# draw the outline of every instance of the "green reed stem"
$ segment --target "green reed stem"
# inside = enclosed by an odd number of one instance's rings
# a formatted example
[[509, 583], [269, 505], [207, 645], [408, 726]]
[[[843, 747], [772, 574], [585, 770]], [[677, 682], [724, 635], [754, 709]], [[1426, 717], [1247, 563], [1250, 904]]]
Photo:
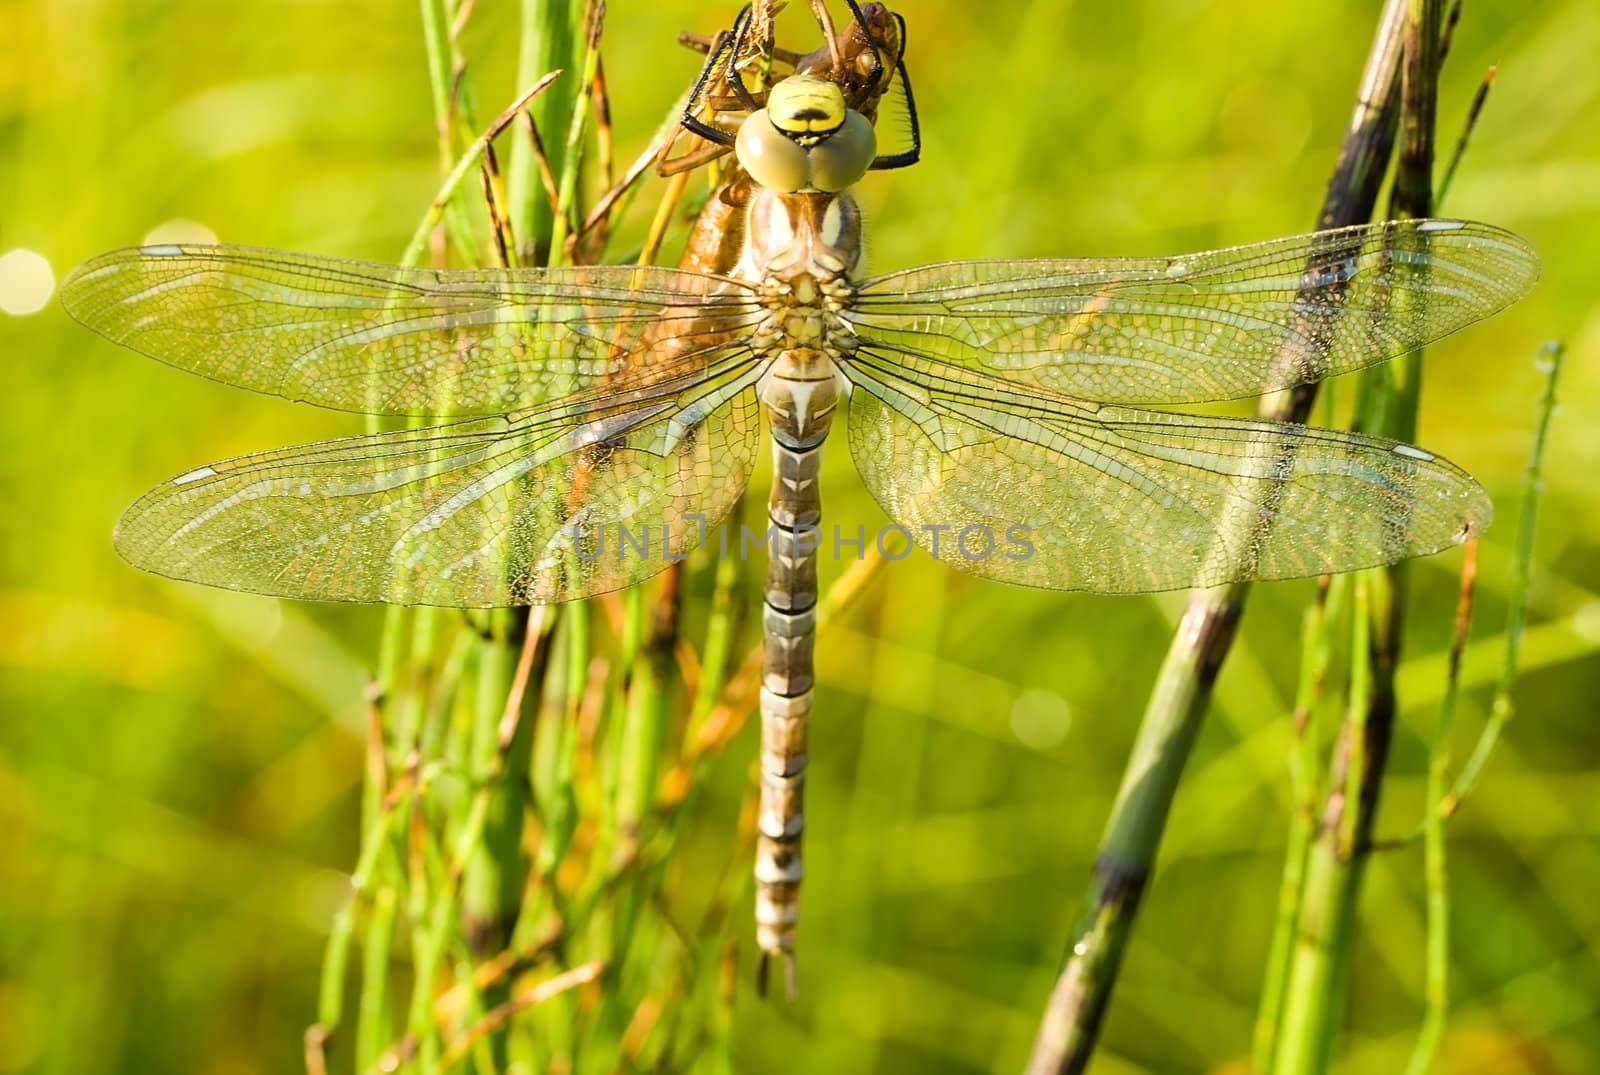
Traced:
[[[584, 0], [522, 0], [519, 33], [518, 84], [526, 86], [553, 70], [568, 67], [579, 27], [583, 25]], [[513, 140], [508, 181], [512, 229], [519, 241], [519, 261], [530, 265], [543, 260], [536, 237], [549, 237], [553, 230], [553, 211], [544, 194], [538, 170], [534, 144], [525, 131], [518, 130]], [[565, 129], [587, 82], [562, 81], [528, 110], [536, 129], [542, 133]], [[557, 143], [546, 146], [551, 170], [560, 175], [566, 166], [567, 144]]]
[[385, 885], [375, 893], [367, 925], [362, 972], [363, 986], [356, 1041], [356, 1062], [358, 1070], [365, 1071], [376, 1064], [392, 1036], [388, 973], [393, 935], [397, 916], [397, 903], [395, 889]]
[[559, 264], [566, 260], [566, 239], [573, 224], [584, 141], [593, 114], [593, 102], [586, 90], [594, 83], [600, 56], [599, 47], [603, 21], [604, 4], [596, 2], [589, 8], [587, 29], [585, 33], [581, 74], [575, 99], [573, 103], [565, 145], [551, 164], [552, 169], [558, 176], [558, 196], [548, 236], [548, 264]]
[[[440, 747], [463, 737], [448, 735], [456, 691], [469, 664], [477, 663], [474, 697], [492, 752], [497, 711], [506, 693], [495, 685], [507, 677], [507, 650], [514, 654], [517, 617], [507, 612], [492, 616], [491, 639], [480, 647], [466, 645], [453, 616], [436, 609], [390, 609], [386, 613], [374, 692], [383, 734], [397, 752], [393, 760], [400, 767], [416, 764], [412, 759], [435, 758]], [[413, 810], [432, 809], [414, 787], [393, 812], [381, 803], [382, 773], [368, 781], [363, 800], [363, 846], [352, 884], [351, 902], [337, 915], [325, 959], [319, 1016], [324, 1037], [338, 1025], [342, 1011], [342, 988], [357, 914], [384, 852], [399, 850], [388, 836], [391, 818], [402, 821], [411, 860], [405, 903], [414, 945], [414, 982], [407, 1036], [424, 1070], [431, 1068], [439, 1047], [430, 999], [455, 926], [450, 911], [466, 870], [456, 857], [438, 884], [440, 858]], [[474, 258], [479, 245], [459, 194], [462, 181], [475, 169], [491, 141], [529, 100], [552, 83], [554, 73], [538, 81], [451, 165], [470, 119], [470, 88], [460, 76], [463, 66], [448, 8], [441, 0], [423, 0], [421, 21], [428, 58], [443, 185], [404, 252], [402, 264], [419, 262], [435, 229], [444, 221], [448, 237], [465, 257]], [[521, 881], [516, 865], [522, 829], [521, 808], [473, 795], [463, 829], [491, 834], [485, 845], [493, 861], [509, 860], [512, 868], [501, 875], [473, 860], [465, 933], [493, 942], [516, 903]], [[394, 889], [385, 886], [369, 908], [357, 1044], [358, 1067], [364, 1071], [376, 1060], [388, 1035], [388, 966], [398, 903]], [[449, 385], [442, 385], [438, 413], [449, 414]], [[459, 771], [482, 775], [465, 757], [451, 764]], [[483, 736], [466, 742], [481, 762]], [[525, 783], [513, 764], [505, 786]], [[369, 432], [383, 428], [379, 419], [369, 417]], [[438, 886], [449, 898], [438, 901]]]
[[331, 923], [329, 936], [324, 955], [320, 980], [317, 1019], [321, 1038], [341, 1027], [343, 1016], [344, 990], [349, 954], [355, 922], [355, 901], [353, 896], [338, 909]]
[[[530, 738], [526, 711], [505, 713], [529, 622], [525, 612], [497, 608], [489, 614], [487, 634], [480, 642], [467, 769], [485, 801], [480, 839], [473, 841], [462, 881], [462, 913], [460, 925], [468, 953], [474, 961], [486, 958], [508, 947], [517, 923], [525, 866], [522, 841], [527, 803], [527, 744]], [[506, 1066], [502, 1033], [491, 1034], [487, 1041], [497, 1069]], [[509, 999], [509, 986], [500, 982], [481, 998], [491, 1008]], [[511, 737], [502, 741], [502, 723], [512, 719]]]
[[[466, 746], [465, 766], [477, 788], [457, 847], [461, 867], [459, 928], [471, 963], [489, 958], [509, 948], [519, 920], [527, 866], [524, 843], [530, 800], [531, 713], [537, 710], [537, 691], [515, 681], [519, 670], [518, 654], [529, 644], [527, 611], [502, 608], [489, 610], [480, 642], [470, 733], [462, 738]], [[514, 266], [529, 252], [556, 249], [548, 229], [549, 217], [537, 211], [545, 196], [537, 177], [537, 159], [514, 152], [510, 176], [510, 229], [518, 244], [504, 253]], [[524, 18], [535, 16], [541, 36], [556, 41], [570, 38], [572, 7], [546, 0], [524, 5]], [[508, 1067], [507, 1022], [490, 1029], [481, 1044], [494, 1071]], [[495, 1009], [511, 1001], [510, 982], [502, 978], [473, 999], [473, 1004]], [[523, 102], [553, 84], [551, 75], [541, 72]], [[581, 146], [573, 146], [566, 160], [575, 170], [581, 158]], [[477, 141], [486, 149], [496, 132], [493, 127]], [[498, 122], [507, 124], [515, 113], [515, 105]], [[534, 206], [518, 204], [518, 197], [532, 197]], [[521, 674], [532, 676], [531, 664]]]
[[1306, 610], [1302, 636], [1302, 661], [1294, 714], [1295, 748], [1290, 755], [1289, 771], [1293, 808], [1289, 817], [1284, 870], [1280, 886], [1273, 938], [1263, 978], [1262, 993], [1253, 1035], [1252, 1062], [1254, 1071], [1268, 1071], [1277, 1038], [1277, 1030], [1289, 988], [1289, 976], [1310, 850], [1317, 823], [1317, 804], [1322, 792], [1318, 772], [1323, 711], [1327, 703], [1328, 677], [1335, 650], [1335, 638], [1345, 620], [1350, 596], [1350, 576], [1340, 575], [1321, 580], [1316, 601]]
[[1442, 806], [1450, 759], [1450, 738], [1459, 697], [1463, 653], [1468, 640], [1476, 581], [1477, 544], [1475, 540], [1468, 545], [1463, 569], [1456, 621], [1449, 654], [1447, 676], [1430, 753], [1427, 780], [1427, 807], [1422, 824], [1424, 859], [1426, 935], [1425, 953], [1424, 1014], [1406, 1075], [1426, 1075], [1432, 1068], [1446, 1023], [1449, 998], [1449, 949], [1451, 930], [1447, 868], [1447, 850], [1444, 835], [1445, 816]]
[[1526, 618], [1538, 505], [1544, 488], [1543, 463], [1550, 424], [1556, 408], [1556, 392], [1566, 353], [1565, 343], [1551, 343], [1544, 346], [1541, 361], [1547, 377], [1533, 444], [1524, 476], [1522, 503], [1514, 549], [1505, 652], [1488, 722], [1440, 808], [1452, 814], [1472, 792], [1507, 723], [1515, 716], [1513, 693]]
[[[399, 724], [414, 724], [416, 715], [411, 703], [421, 692], [398, 690], [407, 673], [407, 655], [416, 655], [416, 647], [406, 642], [431, 631], [432, 611], [423, 613], [421, 623], [412, 610], [391, 605], [385, 609], [374, 686], [375, 702], [380, 722], [393, 729], [393, 716], [407, 709]], [[447, 169], [453, 154], [452, 130], [455, 112], [451, 99], [454, 82], [452, 71], [453, 46], [449, 38], [449, 21], [442, 0], [422, 0], [421, 21], [427, 55], [441, 169]], [[355, 903], [361, 890], [354, 887], [348, 905], [339, 912], [325, 953], [319, 1016], [322, 1031], [329, 1035], [338, 1026], [342, 1012], [342, 989], [354, 927]], [[447, 184], [448, 193], [442, 194], [405, 251], [401, 265], [418, 263], [428, 238], [453, 200], [454, 187]], [[362, 828], [364, 839], [372, 838], [381, 812], [381, 781], [369, 777], [363, 789]], [[451, 218], [455, 241], [463, 249], [474, 249], [469, 220], [464, 212], [454, 212]], [[381, 431], [385, 427], [379, 415], [369, 414], [364, 421], [368, 435]], [[363, 1002], [367, 1002], [366, 978], [363, 974]]]
[[1444, 825], [1462, 802], [1462, 790], [1472, 786], [1511, 710], [1511, 692], [1516, 676], [1520, 644], [1527, 608], [1538, 501], [1542, 490], [1542, 465], [1564, 352], [1563, 345], [1551, 343], [1541, 348], [1541, 364], [1546, 374], [1533, 443], [1523, 481], [1522, 506], [1514, 545], [1504, 659], [1491, 707], [1491, 715], [1468, 764], [1455, 785], [1447, 788], [1451, 751], [1450, 740], [1460, 688], [1461, 655], [1466, 643], [1475, 556], [1470, 556], [1463, 578], [1462, 600], [1436, 732], [1429, 759], [1427, 811], [1423, 820], [1428, 932], [1425, 986], [1426, 1007], [1418, 1038], [1405, 1075], [1426, 1075], [1433, 1067], [1448, 1016], [1450, 916]]
[[[725, 682], [732, 671], [732, 661], [743, 609], [741, 588], [744, 577], [742, 557], [730, 555], [718, 559], [710, 612], [702, 652], [700, 675], [689, 712], [687, 729], [690, 735], [697, 731], [715, 704]], [[740, 518], [740, 507], [736, 506], [731, 517]]]
[[[1272, 1073], [1276, 1075], [1311, 1075], [1329, 1070], [1345, 1007], [1359, 896], [1372, 847], [1381, 787], [1398, 704], [1395, 687], [1405, 619], [1407, 566], [1402, 563], [1358, 573], [1350, 649], [1351, 671], [1347, 716], [1335, 749], [1328, 797], [1310, 855], [1285, 1006]], [[1405, 5], [1400, 148], [1390, 209], [1394, 217], [1425, 217], [1431, 213], [1442, 0], [1407, 0]], [[1362, 373], [1356, 419], [1364, 431], [1407, 441], [1414, 439], [1420, 400], [1421, 354], [1414, 352]]]
[[[640, 655], [632, 662], [633, 678], [629, 685], [622, 748], [622, 766], [619, 784], [620, 824], [625, 840], [635, 845], [657, 799], [659, 779], [663, 766], [676, 660], [674, 651], [678, 640], [678, 595], [674, 584], [672, 593], [659, 596]], [[643, 608], [636, 613], [643, 620]]]
[[461, 186], [467, 177], [474, 174], [490, 144], [523, 110], [561, 77], [561, 70], [553, 70], [539, 77], [480, 135], [471, 142], [445, 173], [441, 186], [404, 249], [399, 265], [416, 265], [427, 250], [429, 240], [451, 205], [457, 204]]
[[[1153, 690], [1099, 850], [1086, 901], [1088, 907], [1070, 939], [1068, 955], [1042, 1019], [1028, 1068], [1029, 1075], [1082, 1072], [1092, 1053], [1143, 889], [1148, 879], [1183, 768], [1210, 699], [1215, 678], [1231, 645], [1250, 587], [1244, 583], [1192, 594]], [[1353, 116], [1316, 226], [1329, 229], [1369, 219], [1393, 145], [1398, 112], [1400, 55], [1404, 8], [1402, 0], [1389, 0], [1368, 56]], [[1263, 399], [1258, 415], [1269, 420], [1304, 422], [1314, 402], [1317, 388], [1313, 383]]]
[[532, 781], [539, 790], [543, 837], [536, 856], [536, 870], [546, 880], [545, 891], [554, 892], [551, 875], [570, 849], [578, 821], [576, 785], [579, 713], [587, 683], [590, 609], [585, 602], [564, 607], [556, 635], [553, 667], [557, 672], [548, 686], [545, 704], [548, 719], [541, 719], [536, 729], [532, 765]]
[[[441, 173], [448, 174], [456, 154], [458, 135], [468, 121], [458, 106], [456, 72], [461, 60], [451, 32], [452, 22], [444, 0], [421, 0], [421, 22], [426, 52], [430, 91], [436, 127], [436, 141]], [[470, 252], [480, 249], [480, 241], [471, 216], [463, 203], [452, 198], [446, 200], [442, 207], [450, 241], [459, 251]], [[466, 85], [462, 83], [459, 92], [466, 93]]]

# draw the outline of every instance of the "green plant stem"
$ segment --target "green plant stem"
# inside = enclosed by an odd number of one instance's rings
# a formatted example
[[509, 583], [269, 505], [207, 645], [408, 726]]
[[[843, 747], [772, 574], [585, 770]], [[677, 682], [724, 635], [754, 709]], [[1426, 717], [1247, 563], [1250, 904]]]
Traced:
[[[437, 612], [389, 606], [385, 611], [372, 701], [379, 724], [379, 739], [385, 738], [403, 752], [411, 749], [426, 707], [428, 648], [437, 629]], [[319, 1013], [323, 1028], [331, 1032], [338, 1022], [345, 969], [357, 905], [374, 869], [374, 856], [387, 845], [388, 812], [382, 801], [382, 773], [369, 773], [363, 792], [362, 859], [353, 879], [351, 901], [337, 916], [325, 959]], [[441, 0], [422, 0], [421, 22], [428, 58], [441, 169], [447, 169], [452, 156], [454, 116], [451, 95], [449, 24]], [[367, 953], [361, 983], [362, 1026], [357, 1048], [363, 1069], [369, 1062], [374, 1039], [368, 1012], [386, 1010], [385, 999], [373, 991], [386, 989], [386, 978], [369, 974], [374, 958], [389, 959], [387, 944], [393, 930], [396, 899], [392, 889], [388, 891], [387, 928], [380, 931], [378, 921], [369, 924]], [[454, 186], [447, 178], [446, 187], [405, 252], [402, 264], [416, 264], [424, 251], [424, 242], [453, 202]], [[464, 213], [454, 217], [458, 242], [471, 235]], [[380, 417], [368, 415], [365, 429], [370, 435], [385, 428]], [[381, 940], [386, 944], [380, 953], [371, 946]], [[377, 762], [384, 764], [380, 745]]]
[[1543, 490], [1543, 462], [1550, 424], [1556, 409], [1556, 392], [1566, 353], [1565, 344], [1551, 343], [1543, 348], [1543, 363], [1546, 374], [1545, 391], [1540, 404], [1540, 415], [1524, 479], [1524, 491], [1514, 552], [1506, 637], [1506, 647], [1488, 722], [1448, 794], [1440, 805], [1446, 816], [1454, 812], [1474, 788], [1501, 734], [1515, 712], [1512, 690], [1516, 677], [1531, 582], [1531, 565], [1539, 499]]
[[[373, 703], [397, 767], [415, 766], [421, 759], [435, 759], [452, 741], [462, 743], [467, 754], [450, 764], [491, 786], [468, 798], [468, 815], [456, 821], [465, 831], [485, 833], [465, 862], [458, 856], [446, 867], [426, 834], [413, 830], [405, 905], [413, 939], [415, 980], [407, 1041], [427, 1071], [438, 1054], [437, 1028], [432, 1024], [431, 984], [447, 957], [455, 923], [449, 920], [463, 888], [461, 935], [479, 940], [472, 952], [501, 947], [511, 931], [520, 894], [526, 735], [509, 744], [497, 744], [496, 733], [525, 617], [505, 610], [489, 614], [486, 639], [462, 638], [453, 618], [436, 609], [386, 609]], [[541, 77], [456, 159], [455, 147], [467, 140], [470, 96], [447, 5], [440, 0], [422, 0], [421, 11], [443, 184], [401, 257], [405, 266], [420, 262], [439, 223], [464, 257], [475, 258], [479, 246], [458, 193], [496, 136], [556, 75]], [[370, 775], [363, 799], [363, 844], [349, 903], [336, 918], [325, 959], [319, 1018], [324, 1037], [338, 1025], [349, 944], [374, 875], [399, 845], [391, 839], [392, 821], [420, 824], [421, 789], [413, 787], [398, 805], [382, 803], [382, 780]], [[358, 1069], [369, 1069], [388, 1035], [387, 968], [399, 899], [392, 888], [381, 888], [369, 911], [359, 1008]], [[455, 692], [466, 670], [477, 666], [470, 697], [476, 716], [468, 737], [447, 735]], [[439, 413], [449, 413], [449, 385], [443, 385]], [[369, 433], [383, 428], [378, 418], [368, 418]]]
[[[1330, 791], [1307, 851], [1293, 934], [1294, 938], [1270, 1073], [1322, 1071], [1330, 1055], [1343, 1002], [1355, 902], [1367, 856], [1352, 850], [1370, 844], [1370, 824], [1375, 813], [1378, 770], [1373, 766], [1386, 756], [1393, 701], [1392, 678], [1388, 690], [1382, 686], [1385, 676], [1364, 674], [1365, 662], [1357, 657], [1352, 668], [1364, 683], [1353, 686], [1328, 785]], [[1352, 650], [1357, 654], [1392, 651], [1393, 643], [1377, 628], [1395, 622], [1398, 612], [1388, 604], [1391, 588], [1373, 585], [1373, 573], [1364, 573], [1353, 582]]]
[[[584, 0], [522, 0], [517, 84], [527, 86], [551, 70], [569, 67], [585, 4]], [[518, 260], [524, 264], [542, 263], [547, 250], [536, 239], [552, 235], [554, 212], [545, 195], [539, 175], [534, 144], [526, 132], [519, 129], [513, 138], [507, 189], [511, 207], [511, 227], [519, 242]], [[564, 80], [529, 109], [535, 128], [542, 133], [564, 129], [587, 82]], [[551, 170], [560, 175], [566, 166], [567, 144], [552, 142], [546, 146]]]
[[[458, 107], [456, 73], [460, 60], [451, 31], [451, 20], [444, 0], [421, 0], [421, 22], [428, 63], [429, 82], [436, 127], [436, 141], [441, 173], [448, 174], [455, 155], [459, 132], [463, 130], [467, 119]], [[469, 254], [479, 249], [479, 241], [473, 226], [473, 219], [462, 202], [451, 198], [444, 203], [444, 221], [451, 241], [458, 250]], [[458, 92], [467, 92], [464, 83]]]
[[1477, 541], [1469, 543], [1464, 562], [1455, 628], [1449, 653], [1447, 677], [1430, 754], [1427, 781], [1427, 808], [1423, 822], [1426, 935], [1424, 996], [1425, 1010], [1417, 1041], [1405, 1075], [1426, 1075], [1432, 1068], [1448, 1015], [1450, 919], [1443, 802], [1451, 754], [1450, 743], [1459, 696], [1463, 653], [1468, 640], [1476, 581]]
[[[407, 654], [413, 652], [406, 642], [413, 637], [413, 610], [389, 605], [385, 610], [373, 690], [379, 722], [385, 729], [392, 724], [389, 716], [401, 709], [401, 681], [406, 672]], [[447, 171], [451, 155], [447, 26], [442, 0], [421, 0], [421, 25], [428, 57], [441, 167]], [[350, 901], [337, 916], [324, 960], [319, 1020], [324, 1031], [330, 1033], [337, 1027], [342, 1010], [342, 989], [359, 888], [353, 888]], [[369, 776], [363, 789], [362, 830], [365, 840], [374, 837], [382, 810], [380, 781]], [[426, 215], [417, 237], [406, 250], [401, 264], [410, 265], [420, 260], [426, 238], [438, 224], [452, 198], [445, 196], [435, 202], [438, 213]], [[369, 413], [365, 419], [365, 433], [376, 434], [384, 428], [382, 417]]]
[[[528, 797], [528, 747], [531, 731], [526, 711], [512, 714], [514, 734], [509, 741], [501, 742], [501, 727], [518, 668], [517, 656], [527, 638], [528, 622], [526, 610], [495, 609], [488, 616], [488, 630], [479, 647], [469, 770], [486, 799], [481, 839], [473, 844], [463, 875], [461, 926], [468, 954], [475, 962], [492, 956], [507, 948], [516, 926], [526, 865], [522, 841]], [[496, 1070], [506, 1067], [503, 1033], [489, 1034], [487, 1042]], [[502, 981], [486, 992], [481, 1001], [490, 1008], [509, 999], [509, 986]]]
[[1197, 596], [1189, 605], [1161, 671], [1098, 852], [1085, 916], [1076, 927], [1070, 956], [1051, 997], [1028, 1070], [1029, 1075], [1081, 1070], [1092, 1050], [1100, 1020], [1161, 835], [1175, 788], [1201, 722], [1188, 716], [1202, 711], [1216, 672], [1216, 664], [1204, 664], [1206, 653], [1226, 653], [1227, 641], [1217, 634], [1232, 635], [1238, 619], [1227, 610], [1241, 606], [1244, 587], [1228, 587]]
[[[1451, 736], [1460, 687], [1461, 655], [1466, 644], [1476, 559], [1474, 546], [1469, 547], [1445, 693], [1441, 701], [1439, 719], [1429, 761], [1427, 811], [1423, 820], [1428, 933], [1425, 986], [1426, 1008], [1416, 1044], [1405, 1075], [1427, 1075], [1435, 1061], [1448, 1014], [1450, 915], [1444, 825], [1461, 803], [1462, 782], [1446, 790], [1451, 754]], [[1510, 697], [1516, 674], [1521, 635], [1527, 607], [1535, 525], [1541, 489], [1542, 462], [1565, 348], [1558, 344], [1545, 345], [1542, 363], [1546, 377], [1534, 439], [1524, 478], [1521, 513], [1514, 545], [1504, 660], [1491, 707], [1491, 717], [1463, 775], [1476, 774], [1511, 710]]]
[[[742, 557], [722, 555], [717, 562], [711, 607], [701, 658], [701, 669], [687, 723], [687, 735], [693, 735], [699, 729], [714, 705], [733, 668], [734, 647], [741, 621], [741, 611], [744, 607], [740, 588], [744, 574]], [[742, 499], [729, 516], [734, 519], [741, 518]]]
[[[1359, 896], [1372, 848], [1378, 805], [1398, 703], [1395, 686], [1405, 619], [1407, 567], [1404, 563], [1362, 572], [1356, 580], [1357, 604], [1352, 633], [1350, 701], [1336, 748], [1329, 794], [1310, 854], [1273, 1075], [1311, 1075], [1329, 1070], [1345, 1007]], [[1390, 213], [1397, 217], [1425, 217], [1433, 210], [1432, 174], [1442, 0], [1407, 0], [1405, 5], [1400, 146]], [[1420, 399], [1421, 354], [1413, 352], [1363, 374], [1358, 401], [1358, 424], [1368, 432], [1408, 441], [1414, 438]]]
[[1328, 677], [1335, 647], [1334, 638], [1344, 620], [1351, 590], [1350, 577], [1343, 574], [1322, 580], [1317, 599], [1306, 613], [1302, 644], [1303, 658], [1294, 714], [1295, 744], [1289, 767], [1293, 808], [1289, 821], [1284, 871], [1280, 886], [1274, 934], [1266, 967], [1253, 1038], [1253, 1071], [1267, 1072], [1277, 1040], [1277, 1029], [1289, 988], [1289, 976], [1309, 855], [1316, 828], [1316, 810], [1321, 788], [1318, 776], [1321, 713], [1326, 703]]
[[633, 677], [628, 686], [619, 787], [619, 823], [625, 843], [636, 846], [647, 819], [659, 797], [659, 784], [676, 667], [675, 650], [678, 641], [681, 577], [670, 571], [652, 614], [639, 658], [633, 662]]
[[514, 119], [526, 107], [560, 78], [562, 71], [555, 70], [546, 73], [530, 85], [484, 132], [471, 142], [458, 158], [450, 165], [432, 202], [415, 229], [398, 263], [407, 266], [418, 264], [428, 247], [428, 242], [450, 206], [455, 203], [462, 184], [468, 176], [476, 171], [491, 143]]
[[[540, 640], [528, 637], [529, 619], [526, 609], [498, 608], [487, 612], [480, 642], [466, 768], [477, 787], [463, 832], [477, 831], [475, 838], [458, 842], [460, 927], [467, 957], [476, 964], [509, 948], [518, 923], [527, 871], [524, 837], [530, 804], [530, 747], [539, 690], [517, 680], [519, 675], [542, 681], [542, 667], [520, 666], [517, 655], [527, 647], [530, 657]], [[511, 233], [521, 244], [502, 255], [515, 266], [530, 252], [555, 249], [549, 232], [550, 218], [537, 212], [544, 199], [534, 157], [516, 152], [522, 141], [514, 142], [508, 196]], [[547, 0], [524, 4], [524, 33], [535, 27], [541, 39], [558, 43], [571, 35], [571, 7]], [[503, 1070], [509, 1065], [505, 1022], [500, 1022], [483, 1037], [481, 1044], [491, 1070]], [[510, 982], [503, 977], [474, 999], [474, 1005], [495, 1010], [510, 1000]], [[551, 84], [549, 71], [563, 63], [549, 62], [522, 82], [536, 87], [521, 99], [535, 109], [545, 102], [533, 96]], [[497, 129], [491, 128], [468, 149], [486, 151]], [[581, 155], [578, 147], [571, 147], [566, 163], [575, 170]], [[524, 39], [524, 56], [539, 52]], [[497, 122], [509, 122], [515, 106]], [[442, 948], [447, 939], [443, 935], [433, 939]], [[444, 954], [434, 951], [435, 967]]]
[[557, 199], [547, 241], [547, 263], [553, 265], [567, 260], [566, 241], [572, 227], [574, 211], [577, 201], [583, 143], [593, 113], [593, 102], [586, 89], [594, 84], [600, 57], [599, 48], [604, 6], [598, 2], [589, 9], [583, 49], [580, 78], [577, 82], [578, 91], [572, 105], [566, 141], [551, 164], [552, 171], [558, 176]]
[[[1168, 817], [1179, 779], [1210, 698], [1215, 677], [1229, 649], [1249, 591], [1247, 583], [1192, 594], [1152, 694], [1101, 845], [1087, 897], [1088, 908], [1073, 935], [1067, 957], [1041, 1023], [1028, 1069], [1030, 1075], [1081, 1072], [1089, 1060], [1120, 964], [1120, 959]], [[1390, 0], [1382, 17], [1359, 88], [1356, 108], [1316, 224], [1329, 229], [1369, 219], [1393, 145], [1398, 109], [1403, 1]], [[1264, 398], [1258, 413], [1269, 420], [1303, 422], [1308, 417], [1318, 389], [1313, 383]]]
[[385, 886], [375, 893], [367, 927], [362, 971], [363, 985], [356, 1041], [356, 1069], [364, 1071], [377, 1063], [382, 1051], [392, 1036], [391, 1017], [388, 996], [388, 972], [390, 951], [397, 913], [396, 893], [392, 887]]

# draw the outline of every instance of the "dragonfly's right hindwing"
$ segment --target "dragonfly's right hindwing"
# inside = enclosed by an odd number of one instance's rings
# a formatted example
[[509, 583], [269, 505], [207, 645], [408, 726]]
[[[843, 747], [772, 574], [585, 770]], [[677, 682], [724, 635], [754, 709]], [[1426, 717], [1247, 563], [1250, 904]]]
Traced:
[[759, 442], [759, 408], [751, 378], [736, 374], [685, 395], [554, 419], [532, 416], [470, 420], [274, 450], [203, 466], [156, 487], [131, 506], [116, 526], [115, 547], [133, 565], [158, 574], [233, 589], [299, 599], [481, 607], [560, 602], [620, 589], [656, 574], [700, 544], [728, 513], [748, 483]]

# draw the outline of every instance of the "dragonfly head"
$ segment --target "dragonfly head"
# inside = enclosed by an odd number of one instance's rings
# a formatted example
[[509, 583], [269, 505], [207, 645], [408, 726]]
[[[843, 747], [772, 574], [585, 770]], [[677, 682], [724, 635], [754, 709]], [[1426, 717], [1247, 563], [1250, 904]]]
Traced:
[[740, 163], [757, 183], [780, 194], [804, 191], [840, 192], [862, 179], [877, 154], [873, 125], [860, 113], [847, 107], [840, 86], [829, 80], [807, 75], [792, 75], [771, 88], [766, 106], [749, 115], [741, 126], [734, 146]]

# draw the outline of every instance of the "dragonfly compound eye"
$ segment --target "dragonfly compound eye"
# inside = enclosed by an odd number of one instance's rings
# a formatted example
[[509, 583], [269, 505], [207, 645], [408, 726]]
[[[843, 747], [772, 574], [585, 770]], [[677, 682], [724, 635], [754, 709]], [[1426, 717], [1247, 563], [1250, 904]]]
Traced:
[[810, 164], [805, 150], [772, 124], [767, 108], [751, 114], [740, 127], [736, 140], [735, 151], [740, 163], [755, 181], [768, 189], [783, 193], [790, 193], [807, 188], [810, 176]]
[[811, 184], [817, 190], [832, 193], [842, 191], [860, 181], [876, 157], [875, 133], [871, 124], [861, 113], [850, 110], [838, 130], [810, 150]]

